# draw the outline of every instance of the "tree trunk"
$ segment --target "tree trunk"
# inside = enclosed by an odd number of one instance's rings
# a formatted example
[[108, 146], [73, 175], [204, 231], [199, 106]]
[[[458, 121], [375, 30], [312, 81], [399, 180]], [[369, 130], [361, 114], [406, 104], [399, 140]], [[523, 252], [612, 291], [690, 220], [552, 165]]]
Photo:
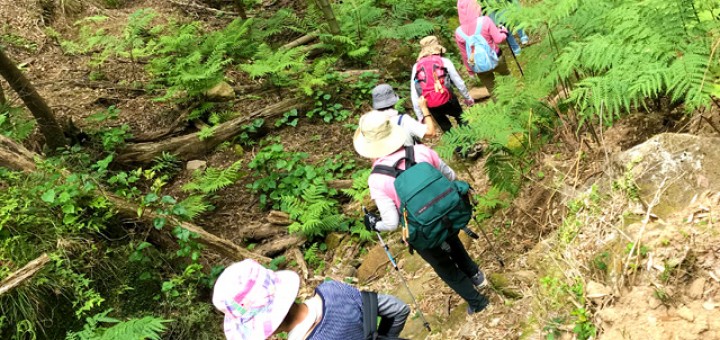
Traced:
[[68, 144], [61, 127], [57, 121], [51, 109], [29, 81], [6, 54], [4, 49], [0, 48], [0, 75], [6, 79], [12, 89], [17, 92], [19, 96], [34, 116], [47, 144], [53, 151]]
[[214, 132], [211, 136], [203, 140], [198, 139], [199, 133], [195, 133], [172, 138], [155, 143], [145, 143], [131, 144], [120, 150], [117, 161], [124, 163], [146, 163], [150, 162], [155, 158], [165, 152], [173, 154], [179, 159], [184, 160], [188, 160], [203, 156], [224, 141], [237, 135], [245, 125], [257, 118], [270, 118], [281, 114], [293, 108], [297, 108], [301, 103], [301, 99], [288, 99], [264, 108], [256, 112], [246, 116], [239, 117], [214, 127]]
[[26, 280], [33, 276], [42, 269], [48, 264], [50, 260], [47, 254], [43, 253], [41, 256], [30, 262], [17, 271], [14, 272], [0, 282], [0, 296], [23, 283]]
[[243, 3], [243, 0], [234, 0], [235, 6], [240, 16], [243, 20], [247, 20], [247, 16], [245, 6]]
[[[236, 261], [242, 260], [246, 258], [251, 258], [264, 263], [268, 263], [270, 259], [258, 253], [254, 253], [228, 240], [216, 236], [206, 231], [201, 227], [192, 223], [186, 222], [182, 222], [172, 217], [168, 217], [168, 221], [170, 225], [178, 225], [198, 235], [198, 242], [205, 245], [219, 254]], [[36, 168], [32, 159], [41, 157], [29, 151], [11, 140], [4, 137], [0, 136], [0, 165], [9, 167], [14, 170], [30, 172]], [[136, 204], [129, 202], [122, 198], [106, 192], [101, 188], [97, 188], [96, 194], [106, 197], [118, 211], [121, 215], [131, 219], [137, 219], [139, 208]], [[153, 224], [153, 219], [159, 215], [150, 212], [146, 212], [139, 217], [142, 222], [149, 226]], [[65, 173], [66, 177], [70, 173]]]
[[336, 18], [332, 10], [331, 4], [330, 4], [329, 0], [315, 0], [316, 4], [321, 10], [325, 19], [328, 24], [330, 32], [334, 35], [340, 35], [340, 28]]
[[0, 106], [5, 105], [7, 102], [4, 92], [4, 91], [1, 85], [0, 86]]

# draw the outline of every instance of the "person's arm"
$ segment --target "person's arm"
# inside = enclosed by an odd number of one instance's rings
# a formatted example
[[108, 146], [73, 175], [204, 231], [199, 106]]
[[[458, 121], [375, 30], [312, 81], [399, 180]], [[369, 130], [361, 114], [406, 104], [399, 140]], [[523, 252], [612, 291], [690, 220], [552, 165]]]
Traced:
[[467, 101], [471, 101], [472, 99], [467, 88], [465, 83], [456, 70], [452, 61], [446, 58], [442, 58], [443, 65], [447, 70], [451, 81], [455, 87], [459, 90], [462, 95]]
[[438, 158], [438, 168], [445, 177], [452, 181], [456, 179], [456, 175], [452, 168], [449, 167], [443, 160]]
[[385, 323], [389, 323], [390, 325], [389, 329], [385, 332], [378, 334], [391, 338], [398, 338], [404, 327], [406, 320], [410, 313], [409, 307], [402, 301], [395, 297], [390, 295], [378, 294], [378, 315], [381, 319], [380, 324], [384, 326], [377, 329], [386, 329]]
[[427, 106], [427, 102], [424, 97], [421, 96], [419, 99], [419, 105], [421, 109], [423, 118], [420, 122], [426, 127], [425, 136], [433, 137], [438, 135], [437, 125], [430, 112]]
[[456, 179], [456, 175], [452, 168], [449, 167], [439, 156], [435, 151], [428, 147], [424, 145], [416, 145], [415, 147], [416, 153], [420, 148], [420, 152], [424, 152], [429, 159], [429, 163], [439, 170], [440, 170], [443, 175], [447, 178], [452, 181]]
[[[506, 40], [508, 34], [507, 30], [500, 30], [493, 21], [493, 20], [486, 16], [483, 21], [483, 25], [484, 25], [483, 29], [486, 29], [492, 41], [496, 45], [498, 45]], [[498, 50], [500, 46], [496, 46]]]
[[375, 202], [380, 213], [381, 220], [376, 223], [375, 228], [379, 231], [393, 231], [397, 229], [399, 222], [399, 217], [397, 209], [394, 202], [390, 197], [386, 195], [381, 193], [374, 198]]
[[413, 109], [417, 117], [418, 121], [422, 122], [423, 114], [419, 106], [418, 101], [419, 96], [416, 90], [415, 84], [416, 70], [417, 64], [414, 64], [412, 68], [410, 82], [411, 100], [413, 107]]

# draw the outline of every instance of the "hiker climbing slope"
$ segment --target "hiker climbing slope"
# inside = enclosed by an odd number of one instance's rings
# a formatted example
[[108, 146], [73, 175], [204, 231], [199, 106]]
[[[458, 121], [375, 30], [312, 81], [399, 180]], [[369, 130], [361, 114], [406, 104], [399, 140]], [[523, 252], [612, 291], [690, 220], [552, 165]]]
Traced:
[[510, 75], [505, 59], [499, 46], [508, 37], [508, 31], [503, 28], [498, 28], [490, 17], [482, 16], [481, 6], [474, 0], [458, 0], [457, 5], [460, 25], [455, 32], [455, 39], [459, 49], [465, 66], [470, 75], [477, 75], [492, 97], [495, 81], [495, 74]]
[[470, 95], [464, 82], [449, 59], [442, 57], [446, 50], [438, 41], [435, 36], [427, 36], [420, 41], [421, 50], [417, 58], [417, 62], [412, 66], [410, 88], [413, 107], [419, 121], [423, 122], [424, 118], [418, 97], [424, 97], [428, 108], [432, 116], [443, 131], [448, 131], [452, 128], [452, 124], [447, 116], [453, 116], [459, 125], [465, 124], [461, 117], [462, 109], [456, 96], [450, 88], [455, 87], [465, 99], [465, 103], [468, 107], [474, 104], [474, 100]]
[[[381, 215], [366, 214], [364, 221], [368, 229], [380, 231], [394, 231], [402, 221], [404, 237], [423, 259], [431, 265], [440, 278], [469, 304], [467, 311], [470, 314], [483, 310], [489, 303], [488, 299], [474, 288], [486, 285], [484, 274], [472, 260], [458, 237], [458, 231], [466, 226], [472, 214], [472, 207], [465, 201], [468, 188], [467, 183], [455, 181], [455, 172], [440, 159], [437, 153], [425, 145], [404, 146], [406, 135], [402, 128], [391, 122], [384, 115], [370, 112], [362, 117], [354, 137], [354, 147], [360, 155], [373, 160], [373, 169], [368, 181], [371, 196], [375, 201]], [[409, 195], [426, 200], [419, 209], [415, 206], [416, 201], [407, 199], [405, 190], [412, 190], [417, 187], [423, 190]], [[425, 223], [415, 215], [424, 211], [427, 219], [440, 223]]]
[[391, 85], [387, 84], [381, 84], [372, 89], [373, 110], [381, 112], [387, 116], [389, 120], [402, 127], [409, 135], [406, 145], [412, 145], [421, 141], [426, 137], [435, 137], [437, 134], [437, 129], [434, 120], [427, 116], [430, 115], [425, 104], [424, 98], [419, 98], [419, 103], [423, 111], [423, 115], [426, 119], [422, 123], [406, 114], [401, 114], [393, 108], [400, 98], [394, 91]]
[[[363, 292], [349, 285], [335, 281], [325, 281], [315, 289], [316, 294], [302, 303], [295, 302], [300, 286], [300, 277], [294, 272], [285, 270], [275, 272], [265, 268], [253, 260], [248, 259], [231, 265], [224, 270], [215, 283], [212, 300], [215, 307], [225, 314], [224, 329], [227, 340], [257, 340], [266, 339], [277, 333], [288, 332], [288, 340], [312, 339], [317, 340], [364, 340], [372, 337], [370, 333], [375, 326], [377, 334], [388, 339], [397, 339], [403, 328], [410, 311], [406, 304], [393, 296]], [[378, 326], [376, 318], [364, 318], [364, 313], [369, 309], [382, 320]], [[365, 303], [364, 298], [373, 295], [373, 303]]]

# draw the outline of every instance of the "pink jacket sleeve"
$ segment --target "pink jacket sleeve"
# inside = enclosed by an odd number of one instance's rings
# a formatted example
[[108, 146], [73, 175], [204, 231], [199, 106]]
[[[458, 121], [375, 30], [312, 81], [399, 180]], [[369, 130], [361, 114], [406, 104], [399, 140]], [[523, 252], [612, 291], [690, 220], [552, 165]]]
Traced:
[[481, 30], [481, 34], [486, 40], [491, 47], [498, 53], [500, 49], [498, 45], [506, 40], [507, 36], [506, 34], [501, 32], [491, 18], [485, 16], [483, 22], [483, 26]]

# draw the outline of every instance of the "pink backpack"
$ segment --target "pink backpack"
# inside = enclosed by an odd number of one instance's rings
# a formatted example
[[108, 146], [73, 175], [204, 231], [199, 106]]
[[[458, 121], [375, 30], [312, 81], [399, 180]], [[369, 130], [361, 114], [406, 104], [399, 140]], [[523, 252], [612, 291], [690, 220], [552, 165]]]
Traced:
[[440, 106], [448, 102], [450, 98], [450, 93], [445, 84], [447, 71], [443, 64], [442, 58], [438, 55], [431, 55], [423, 58], [417, 62], [415, 80], [420, 89], [419, 94], [426, 98], [428, 108], [432, 108]]

